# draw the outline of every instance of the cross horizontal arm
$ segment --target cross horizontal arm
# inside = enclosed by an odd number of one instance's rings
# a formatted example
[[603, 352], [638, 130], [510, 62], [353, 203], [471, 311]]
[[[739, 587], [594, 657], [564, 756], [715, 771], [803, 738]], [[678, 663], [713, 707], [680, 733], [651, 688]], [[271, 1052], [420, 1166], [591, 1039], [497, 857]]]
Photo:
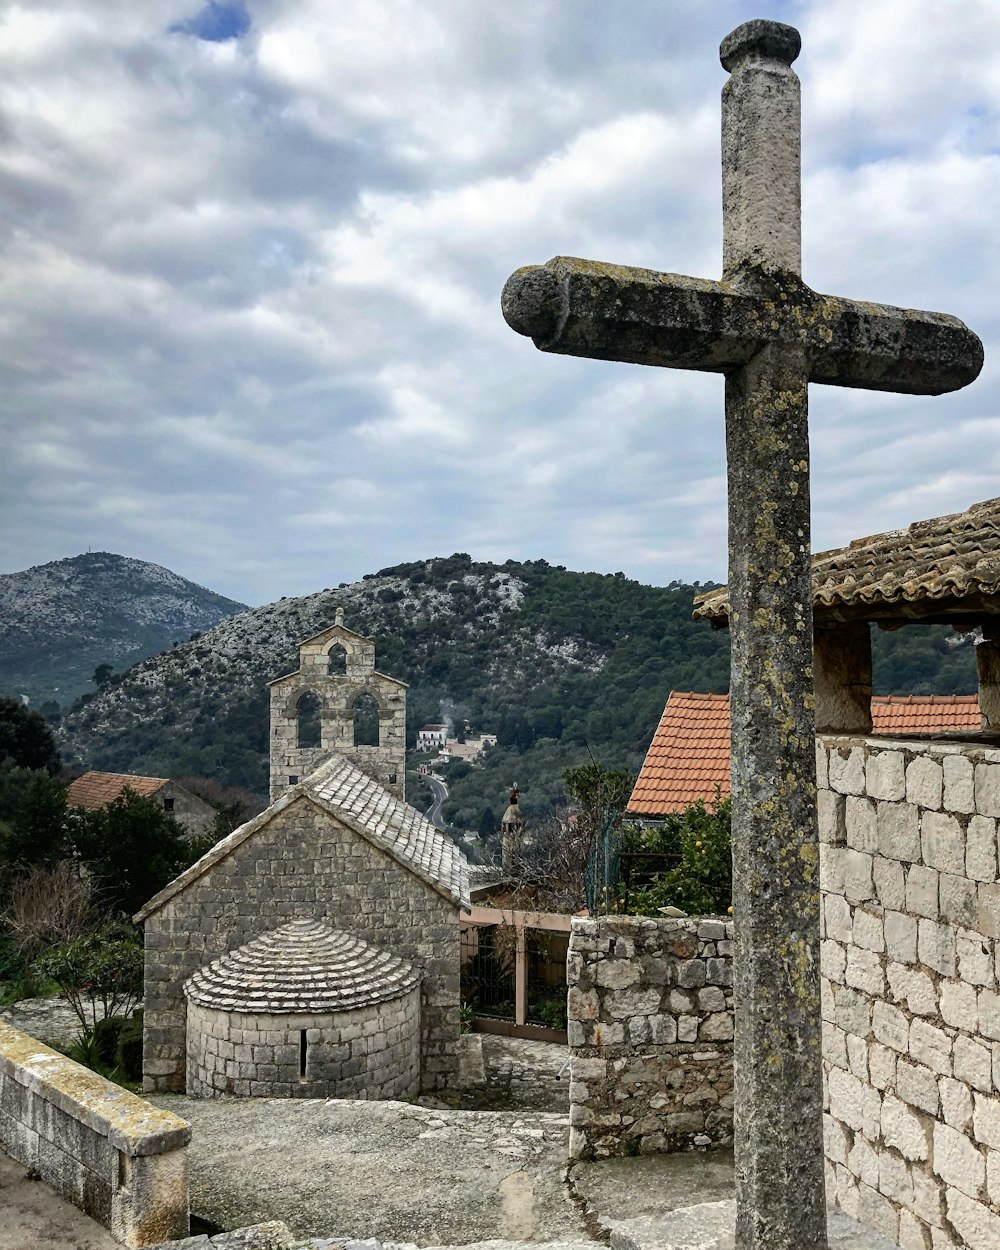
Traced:
[[508, 324], [544, 351], [600, 359], [728, 374], [747, 363], [768, 343], [805, 348], [811, 382], [914, 394], [940, 394], [966, 386], [980, 373], [984, 352], [979, 338], [955, 317], [821, 295], [790, 274], [761, 274], [759, 289], [559, 256], [544, 265], [517, 269], [504, 288], [501, 307]]

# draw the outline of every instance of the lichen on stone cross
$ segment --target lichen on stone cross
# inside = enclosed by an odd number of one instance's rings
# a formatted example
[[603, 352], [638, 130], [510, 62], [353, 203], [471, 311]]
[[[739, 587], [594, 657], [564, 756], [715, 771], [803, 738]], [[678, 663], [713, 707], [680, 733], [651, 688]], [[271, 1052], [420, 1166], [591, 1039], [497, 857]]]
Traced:
[[507, 322], [545, 352], [720, 373], [726, 378], [732, 669], [732, 760], [736, 1023], [735, 1121], [737, 1244], [743, 1250], [821, 1250], [827, 1243], [823, 1170], [819, 979], [819, 891], [815, 799], [807, 395], [809, 381], [914, 394], [942, 394], [972, 382], [982, 367], [982, 345], [956, 318], [817, 294], [800, 277], [800, 84], [791, 66], [801, 47], [796, 29], [757, 19], [741, 26], [722, 41], [721, 60], [729, 75], [722, 97], [724, 272], [720, 282], [563, 257], [515, 272], [505, 286], [502, 303]]

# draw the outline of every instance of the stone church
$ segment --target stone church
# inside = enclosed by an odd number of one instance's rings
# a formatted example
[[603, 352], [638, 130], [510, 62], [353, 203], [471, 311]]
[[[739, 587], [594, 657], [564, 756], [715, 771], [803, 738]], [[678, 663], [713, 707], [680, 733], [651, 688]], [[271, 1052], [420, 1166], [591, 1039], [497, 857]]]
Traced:
[[405, 684], [375, 671], [375, 644], [345, 627], [341, 609], [333, 626], [300, 645], [300, 669], [271, 683], [271, 806], [225, 838], [148, 902], [134, 919], [145, 927], [144, 1089], [184, 1091], [201, 1096], [400, 1097], [449, 1087], [458, 1065], [460, 949], [459, 911], [470, 909], [468, 863], [456, 845], [404, 801]]

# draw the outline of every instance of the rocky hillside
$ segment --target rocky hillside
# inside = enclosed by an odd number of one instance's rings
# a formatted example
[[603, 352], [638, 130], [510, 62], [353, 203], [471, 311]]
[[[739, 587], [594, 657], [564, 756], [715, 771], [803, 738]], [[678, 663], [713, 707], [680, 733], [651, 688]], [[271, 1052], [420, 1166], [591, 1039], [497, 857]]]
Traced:
[[[487, 830], [505, 805], [508, 786], [518, 781], [528, 815], [545, 811], [562, 798], [561, 769], [595, 759], [607, 767], [638, 768], [670, 689], [722, 692], [728, 688], [728, 636], [690, 618], [695, 586], [648, 587], [617, 574], [577, 573], [539, 561], [496, 565], [457, 555], [389, 568], [351, 584], [249, 610], [157, 657], [141, 661], [110, 687], [84, 700], [63, 719], [62, 747], [68, 758], [89, 767], [165, 775], [198, 775], [265, 792], [268, 733], [267, 681], [297, 667], [297, 644], [333, 622], [336, 607], [343, 606], [348, 626], [376, 640], [378, 669], [407, 681], [409, 745], [424, 722], [468, 720], [473, 731], [495, 731], [500, 739], [481, 767], [451, 764], [449, 818], [459, 827]], [[956, 636], [934, 627], [876, 634], [876, 686], [879, 693], [966, 692], [976, 689], [973, 648], [951, 645]]]
[[63, 722], [63, 750], [86, 766], [170, 775], [205, 775], [263, 790], [269, 713], [265, 683], [297, 666], [297, 643], [332, 623], [336, 607], [344, 606], [348, 626], [376, 639], [379, 669], [409, 682], [408, 727], [412, 741], [421, 723], [466, 717], [474, 728], [500, 734], [496, 803], [503, 805], [505, 787], [517, 779], [527, 790], [544, 775], [558, 791], [560, 767], [586, 760], [587, 743], [609, 764], [638, 765], [670, 687], [725, 690], [728, 680], [728, 640], [690, 619], [692, 586], [646, 587], [619, 575], [580, 574], [539, 562], [487, 565], [460, 555], [386, 569], [359, 582], [247, 611], [158, 657], [139, 662], [120, 681], [73, 709]]
[[92, 686], [91, 678], [99, 665], [108, 664], [117, 672], [237, 613], [245, 606], [216, 594], [156, 564], [107, 553], [90, 553], [0, 576], [0, 693], [28, 697], [34, 707], [53, 700], [66, 707]]

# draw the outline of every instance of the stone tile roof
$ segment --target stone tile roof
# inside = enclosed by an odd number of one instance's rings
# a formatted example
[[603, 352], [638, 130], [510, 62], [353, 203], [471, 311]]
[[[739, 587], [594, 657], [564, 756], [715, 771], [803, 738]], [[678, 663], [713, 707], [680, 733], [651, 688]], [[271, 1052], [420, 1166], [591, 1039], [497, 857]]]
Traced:
[[468, 862], [455, 843], [414, 808], [390, 793], [386, 788], [341, 756], [336, 755], [299, 784], [309, 790], [340, 819], [386, 851], [460, 906], [470, 907]]
[[[971, 598], [980, 606], [992, 596], [998, 598], [984, 610], [1000, 613], [1000, 499], [991, 499], [971, 506], [966, 512], [915, 522], [907, 528], [855, 540], [847, 547], [816, 553], [812, 558], [814, 602], [816, 616], [837, 619], [838, 610], [852, 609], [851, 615], [870, 618], [914, 616], [912, 605], [922, 605], [924, 614], [938, 604], [943, 606]], [[696, 597], [694, 617], [724, 623], [729, 614], [728, 588], [722, 587]]]
[[[671, 692], [628, 804], [628, 813], [638, 816], [656, 816], [681, 811], [699, 798], [710, 802], [719, 786], [723, 798], [730, 793], [730, 719], [728, 694]], [[977, 695], [961, 696], [874, 696], [872, 700], [873, 733], [881, 735], [898, 734], [926, 734], [980, 729], [982, 724]]]
[[183, 985], [187, 999], [201, 1006], [226, 1011], [254, 1013], [331, 1013], [361, 1007], [399, 997], [418, 985], [420, 977], [411, 964], [348, 933], [333, 929], [317, 920], [294, 920], [224, 955], [194, 973]]
[[151, 795], [168, 783], [170, 779], [93, 771], [89, 771], [70, 783], [67, 793], [67, 805], [93, 810], [106, 806], [120, 796], [126, 787], [143, 796]]
[[384, 786], [336, 753], [313, 773], [285, 791], [283, 795], [257, 816], [232, 832], [150, 900], [133, 918], [137, 924], [159, 909], [295, 801], [304, 798], [323, 808], [353, 831], [397, 860], [400, 864], [459, 907], [470, 910], [468, 862], [456, 844], [407, 803], [391, 794]]

